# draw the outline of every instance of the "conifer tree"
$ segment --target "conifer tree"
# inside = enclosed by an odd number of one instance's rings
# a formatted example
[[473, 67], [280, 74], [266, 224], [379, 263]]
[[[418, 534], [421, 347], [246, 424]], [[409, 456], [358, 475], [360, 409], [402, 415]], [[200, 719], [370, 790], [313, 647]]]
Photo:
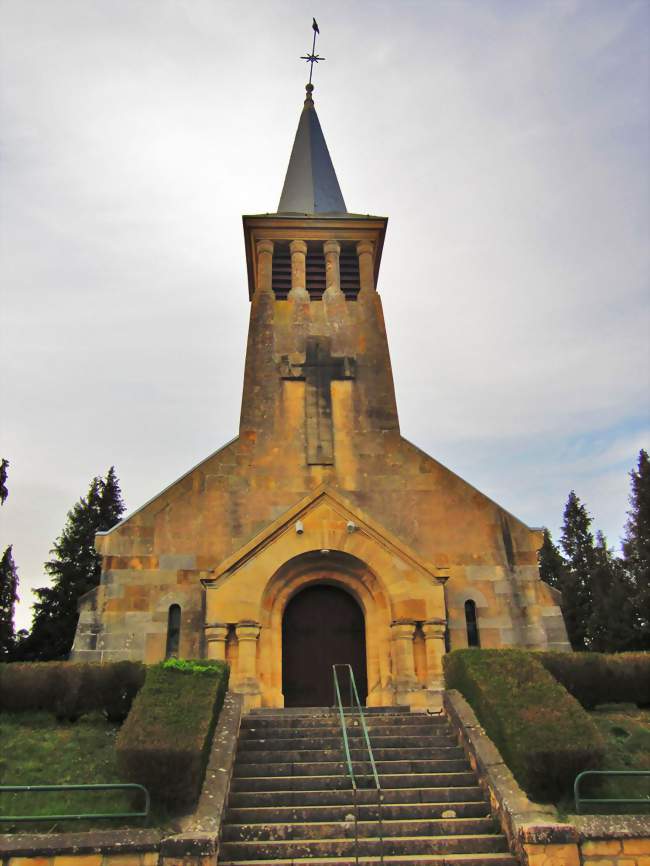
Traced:
[[87, 495], [79, 500], [68, 514], [66, 525], [51, 551], [52, 559], [45, 563], [45, 570], [52, 579], [52, 585], [35, 590], [38, 600], [34, 606], [34, 615], [31, 633], [19, 645], [17, 655], [26, 660], [47, 660], [65, 658], [71, 649], [78, 618], [77, 604], [80, 597], [100, 583], [101, 559], [94, 549], [95, 532], [108, 530], [116, 524], [125, 509], [115, 469], [111, 467], [105, 478], [95, 477], [91, 482]]
[[8, 490], [6, 485], [9, 463], [10, 462], [3, 457], [0, 463], [0, 505], [4, 505], [5, 502], [8, 496]]
[[599, 531], [596, 536], [593, 571], [591, 577], [591, 611], [587, 624], [587, 645], [590, 650], [601, 652], [615, 652], [632, 648], [634, 640], [633, 617], [629, 579], [621, 562], [608, 547], [603, 533]]
[[[14, 621], [15, 605], [18, 600], [17, 592], [18, 577], [11, 544], [5, 550], [0, 561], [0, 661], [6, 661], [10, 659], [13, 652], [16, 639]], [[0, 505], [4, 505], [8, 496], [7, 481], [9, 461], [2, 457], [0, 464]]]
[[637, 468], [630, 472], [631, 483], [630, 506], [623, 545], [624, 563], [631, 582], [631, 591], [633, 599], [633, 608], [634, 626], [636, 634], [635, 647], [639, 649], [650, 649], [650, 460], [646, 451], [642, 449], [639, 454]]
[[564, 563], [563, 558], [559, 550], [553, 541], [550, 531], [544, 527], [543, 543], [538, 553], [538, 559], [540, 578], [549, 585], [557, 589], [561, 589], [561, 585]]
[[588, 625], [592, 610], [592, 575], [596, 561], [594, 539], [590, 529], [592, 519], [574, 491], [571, 491], [566, 504], [560, 542], [565, 558], [565, 563], [561, 583], [563, 602], [562, 606], [570, 642], [574, 650], [587, 650], [589, 632]]
[[12, 553], [12, 545], [6, 548], [0, 561], [0, 661], [6, 661], [10, 659], [14, 650], [15, 640], [14, 613], [17, 599], [18, 576]]

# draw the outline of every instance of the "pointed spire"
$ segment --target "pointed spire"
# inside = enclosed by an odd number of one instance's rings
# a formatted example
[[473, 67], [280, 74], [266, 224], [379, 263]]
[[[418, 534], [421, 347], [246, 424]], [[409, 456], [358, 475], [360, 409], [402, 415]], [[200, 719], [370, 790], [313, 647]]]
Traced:
[[312, 99], [313, 86], [310, 82], [306, 87], [307, 93], [297, 130], [277, 213], [346, 213], [347, 211], [332, 162]]

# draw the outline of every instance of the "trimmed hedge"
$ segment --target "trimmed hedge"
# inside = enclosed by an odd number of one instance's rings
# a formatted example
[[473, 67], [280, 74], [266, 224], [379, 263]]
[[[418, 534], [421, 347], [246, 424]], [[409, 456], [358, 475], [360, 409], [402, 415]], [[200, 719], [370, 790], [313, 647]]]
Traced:
[[134, 698], [145, 680], [145, 667], [140, 662], [122, 661], [111, 663], [33, 662], [0, 664], [0, 710], [6, 712], [46, 711], [53, 712], [59, 720], [74, 721], [87, 712], [102, 711], [111, 722], [122, 722], [127, 716]]
[[480, 722], [496, 745], [519, 783], [534, 800], [556, 801], [569, 791], [578, 772], [600, 766], [605, 752], [605, 744], [595, 725], [581, 706], [545, 669], [535, 654], [522, 650], [490, 650], [471, 649], [454, 651], [444, 657], [446, 685], [461, 692], [475, 711]]
[[118, 766], [129, 780], [145, 785], [158, 802], [177, 811], [192, 807], [199, 795], [214, 730], [228, 684], [229, 668], [224, 662], [171, 660], [147, 668], [145, 683], [136, 698], [129, 716], [119, 732], [116, 743]]
[[586, 652], [549, 652], [537, 653], [544, 667], [587, 709], [591, 709], [599, 704], [610, 703], [632, 703], [642, 706], [650, 706], [650, 653], [637, 652], [610, 654]]

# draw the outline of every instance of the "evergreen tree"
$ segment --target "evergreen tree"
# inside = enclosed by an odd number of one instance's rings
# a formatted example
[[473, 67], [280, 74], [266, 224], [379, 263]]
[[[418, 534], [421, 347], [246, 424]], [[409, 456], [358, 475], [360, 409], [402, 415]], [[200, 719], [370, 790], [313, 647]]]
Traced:
[[639, 454], [637, 468], [630, 473], [631, 483], [630, 506], [623, 545], [624, 563], [630, 579], [634, 606], [633, 611], [634, 625], [636, 634], [635, 647], [641, 649], [650, 649], [650, 460], [646, 451], [642, 449]]
[[0, 463], [0, 505], [4, 505], [5, 502], [8, 496], [8, 490], [6, 485], [9, 463], [10, 462], [3, 457]]
[[621, 561], [615, 557], [608, 547], [603, 533], [598, 531], [594, 551], [594, 565], [591, 579], [592, 601], [591, 611], [587, 625], [587, 643], [590, 650], [601, 652], [613, 652], [631, 649], [634, 641], [633, 614], [631, 602], [630, 582]]
[[538, 553], [538, 561], [540, 576], [542, 580], [552, 587], [560, 589], [561, 585], [564, 563], [563, 557], [552, 539], [551, 532], [544, 527], [543, 543]]
[[584, 506], [574, 491], [571, 491], [566, 504], [560, 542], [565, 558], [565, 562], [561, 582], [563, 601], [562, 606], [570, 642], [574, 650], [584, 650], [588, 648], [589, 629], [588, 625], [592, 610], [592, 575], [596, 561], [594, 539], [590, 529], [592, 520]]
[[77, 606], [79, 598], [99, 584], [101, 571], [101, 559], [94, 549], [95, 532], [109, 530], [119, 519], [125, 508], [114, 467], [110, 468], [105, 478], [95, 477], [90, 484], [87, 496], [80, 499], [68, 513], [66, 525], [51, 551], [52, 557], [44, 566], [52, 581], [51, 585], [34, 591], [38, 599], [34, 606], [34, 615], [31, 633], [18, 645], [17, 656], [27, 660], [46, 660], [66, 658], [72, 646], [78, 618]]
[[11, 658], [14, 648], [15, 641], [14, 618], [15, 605], [18, 599], [17, 593], [18, 581], [17, 570], [13, 558], [11, 545], [6, 548], [0, 562], [0, 661], [6, 661]]

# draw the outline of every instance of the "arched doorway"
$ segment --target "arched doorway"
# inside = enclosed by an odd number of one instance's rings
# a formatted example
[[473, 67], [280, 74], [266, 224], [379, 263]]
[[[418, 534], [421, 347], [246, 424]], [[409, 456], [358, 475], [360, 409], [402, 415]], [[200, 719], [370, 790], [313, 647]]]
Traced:
[[[290, 600], [285, 609], [282, 622], [282, 683], [285, 706], [331, 706], [333, 701], [332, 665], [336, 663], [349, 663], [353, 669], [360, 699], [364, 704], [367, 696], [365, 626], [363, 613], [359, 605], [350, 594], [337, 587], [325, 584], [311, 585], [299, 592]], [[345, 702], [348, 693], [346, 681], [343, 693]]]

